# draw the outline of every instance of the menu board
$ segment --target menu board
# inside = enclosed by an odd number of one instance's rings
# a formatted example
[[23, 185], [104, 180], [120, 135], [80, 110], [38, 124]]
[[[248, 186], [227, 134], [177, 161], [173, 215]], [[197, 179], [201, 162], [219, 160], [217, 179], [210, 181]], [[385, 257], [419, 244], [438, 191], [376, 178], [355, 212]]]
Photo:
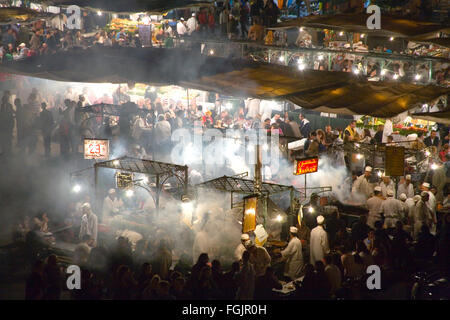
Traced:
[[152, 37], [151, 26], [149, 25], [139, 25], [138, 28], [139, 32], [139, 36], [142, 46], [147, 47], [151, 47], [152, 45], [152, 40], [151, 42]]
[[403, 176], [405, 168], [404, 163], [405, 152], [404, 147], [386, 146], [385, 149], [385, 175], [390, 176]]

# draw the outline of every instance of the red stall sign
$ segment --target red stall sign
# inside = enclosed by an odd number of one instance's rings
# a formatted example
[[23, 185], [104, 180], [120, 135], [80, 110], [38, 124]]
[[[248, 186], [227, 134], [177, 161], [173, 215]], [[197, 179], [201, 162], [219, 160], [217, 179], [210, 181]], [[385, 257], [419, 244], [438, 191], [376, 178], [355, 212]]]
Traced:
[[296, 165], [294, 175], [301, 175], [309, 173], [313, 173], [318, 171], [318, 158], [310, 158], [306, 159], [296, 160]]
[[109, 140], [105, 139], [84, 139], [84, 158], [87, 159], [92, 159], [107, 160], [109, 157]]

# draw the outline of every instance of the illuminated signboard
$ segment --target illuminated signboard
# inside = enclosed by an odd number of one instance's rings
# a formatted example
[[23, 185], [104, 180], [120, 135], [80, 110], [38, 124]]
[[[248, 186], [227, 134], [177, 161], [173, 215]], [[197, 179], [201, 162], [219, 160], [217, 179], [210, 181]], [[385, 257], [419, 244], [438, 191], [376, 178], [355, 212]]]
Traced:
[[306, 159], [296, 160], [296, 165], [294, 175], [301, 175], [309, 173], [313, 173], [318, 171], [318, 158], [310, 158]]
[[255, 196], [249, 196], [251, 197], [244, 198], [244, 209], [242, 227], [242, 233], [245, 233], [256, 230], [256, 222], [257, 206], [257, 202], [258, 198]]
[[118, 189], [126, 189], [133, 186], [133, 174], [131, 173], [116, 172], [116, 185]]
[[84, 158], [87, 159], [92, 159], [107, 160], [109, 157], [109, 140], [105, 139], [84, 139]]

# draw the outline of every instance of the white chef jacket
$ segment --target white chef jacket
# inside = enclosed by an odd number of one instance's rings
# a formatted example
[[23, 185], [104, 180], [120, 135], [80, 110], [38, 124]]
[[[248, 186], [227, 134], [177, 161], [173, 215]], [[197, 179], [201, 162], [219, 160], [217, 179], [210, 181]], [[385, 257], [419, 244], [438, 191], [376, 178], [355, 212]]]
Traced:
[[187, 29], [185, 25], [181, 22], [181, 21], [177, 23], [177, 32], [179, 36], [183, 35], [187, 33]]
[[364, 175], [360, 175], [355, 181], [353, 185], [352, 192], [353, 193], [358, 193], [362, 194], [366, 196], [366, 198], [369, 198], [373, 192], [372, 184], [366, 179]]
[[104, 199], [102, 211], [102, 216], [104, 222], [119, 212], [119, 208], [124, 205], [123, 204], [122, 200], [117, 198], [117, 197], [113, 200], [108, 196]]
[[246, 249], [245, 247], [241, 242], [236, 248], [234, 254], [235, 259], [236, 261], [240, 261], [242, 258], [243, 253], [247, 250]]
[[380, 221], [382, 217], [381, 216], [380, 211], [381, 205], [384, 200], [377, 196], [373, 196], [367, 200], [367, 207], [369, 210], [367, 222], [367, 225], [374, 229], [375, 229], [374, 223], [377, 221]]
[[403, 216], [403, 212], [404, 208], [402, 202], [399, 200], [392, 197], [388, 197], [387, 199], [383, 201], [380, 207], [380, 213], [384, 213], [385, 219], [385, 224], [387, 228], [394, 228], [397, 221], [400, 220]]
[[89, 218], [86, 213], [82, 216], [80, 232], [79, 236], [81, 240], [85, 235], [89, 235], [94, 241], [95, 244], [97, 240], [98, 225], [98, 221], [97, 217], [94, 213], [90, 213]]
[[295, 279], [299, 276], [304, 264], [302, 252], [302, 245], [300, 239], [297, 237], [293, 237], [289, 242], [288, 246], [281, 252], [282, 256], [286, 259], [284, 275], [291, 278], [291, 279]]
[[393, 181], [391, 179], [388, 185], [387, 185], [382, 181], [379, 186], [380, 186], [382, 191], [382, 195], [385, 197], [387, 197], [387, 192], [388, 190], [392, 190], [394, 193], [394, 197], [396, 196], [395, 193], [395, 185]]
[[196, 31], [198, 27], [198, 23], [196, 18], [194, 17], [192, 17], [187, 20], [187, 28], [188, 30], [187, 32], [190, 36], [192, 33], [192, 32]]
[[406, 181], [405, 183], [399, 184], [397, 194], [397, 196], [399, 196], [403, 193], [405, 193], [407, 197], [408, 198], [413, 198], [414, 196], [414, 187], [412, 183], [408, 183], [410, 184], [407, 186], [406, 185]]
[[312, 228], [310, 239], [310, 262], [314, 265], [316, 261], [322, 260], [326, 254], [330, 251], [329, 248], [327, 232], [323, 228], [321, 225], [319, 225], [313, 229]]
[[393, 124], [391, 120], [387, 119], [384, 126], [383, 134], [382, 139], [382, 143], [387, 143], [387, 137], [391, 135], [393, 132]]

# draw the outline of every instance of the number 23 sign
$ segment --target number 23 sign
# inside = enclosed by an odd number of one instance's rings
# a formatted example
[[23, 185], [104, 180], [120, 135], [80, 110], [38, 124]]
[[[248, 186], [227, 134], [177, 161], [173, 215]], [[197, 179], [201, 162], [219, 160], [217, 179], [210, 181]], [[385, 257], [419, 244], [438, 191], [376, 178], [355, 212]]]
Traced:
[[87, 159], [92, 159], [107, 160], [109, 157], [109, 140], [105, 139], [85, 139], [84, 142], [84, 158]]

